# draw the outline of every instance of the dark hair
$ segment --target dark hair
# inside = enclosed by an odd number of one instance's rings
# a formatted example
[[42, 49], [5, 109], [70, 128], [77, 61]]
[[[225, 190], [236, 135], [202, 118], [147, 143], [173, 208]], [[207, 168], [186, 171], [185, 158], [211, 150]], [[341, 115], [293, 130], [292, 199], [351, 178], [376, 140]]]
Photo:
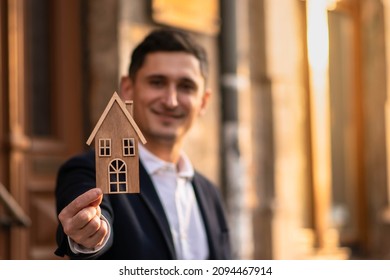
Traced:
[[207, 55], [203, 47], [199, 44], [187, 33], [173, 29], [159, 29], [151, 32], [134, 50], [131, 57], [131, 62], [129, 68], [129, 78], [134, 79], [138, 70], [142, 67], [146, 56], [150, 53], [162, 51], [167, 52], [185, 52], [193, 55], [199, 60], [201, 73], [205, 80], [207, 80], [208, 70], [208, 66]]

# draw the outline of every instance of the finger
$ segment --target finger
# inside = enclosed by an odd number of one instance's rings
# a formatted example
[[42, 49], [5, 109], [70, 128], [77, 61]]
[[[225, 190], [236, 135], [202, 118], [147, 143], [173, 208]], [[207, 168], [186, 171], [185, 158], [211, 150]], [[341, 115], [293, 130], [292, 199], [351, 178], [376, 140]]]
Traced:
[[101, 190], [102, 189], [96, 188], [100, 190], [100, 194], [96, 200], [92, 201], [89, 205], [89, 206], [98, 207], [101, 203], [103, 199], [103, 195]]
[[99, 217], [94, 216], [83, 228], [74, 230], [70, 236], [73, 240], [80, 244], [84, 245], [86, 241], [98, 231], [101, 225], [101, 221]]
[[90, 240], [94, 246], [94, 247], [99, 246], [102, 244], [105, 238], [108, 233], [108, 228], [106, 223], [103, 219], [101, 222], [101, 226], [97, 232], [92, 236], [91, 236]]
[[101, 215], [101, 210], [100, 206], [97, 206], [96, 209], [96, 216], [100, 217]]
[[[96, 223], [95, 219], [82, 230], [84, 234], [82, 239], [81, 237], [78, 243], [88, 248], [93, 248], [100, 245], [104, 240], [105, 237], [108, 233], [108, 228], [106, 222], [102, 220], [99, 221], [100, 225], [98, 229], [96, 231]], [[87, 237], [86, 237], [88, 232], [93, 232]]]
[[63, 209], [64, 214], [63, 215], [68, 217], [72, 217], [76, 215], [79, 211], [86, 207], [91, 206], [97, 206], [101, 203], [102, 199], [102, 193], [101, 189], [97, 188], [95, 188], [86, 192], [78, 197], [74, 200], [67, 206]]
[[96, 217], [98, 217], [100, 220], [100, 215], [101, 214], [97, 215], [97, 208], [89, 206], [81, 210], [72, 218], [71, 223], [74, 229], [77, 230], [84, 228], [90, 221]]
[[106, 222], [107, 221], [102, 220], [101, 222], [101, 226], [97, 232], [95, 234], [95, 238], [100, 239], [100, 240], [97, 245], [98, 246], [100, 246], [104, 240], [104, 239], [108, 233], [108, 226]]
[[81, 232], [83, 236], [82, 240], [85, 240], [89, 238], [95, 234], [100, 228], [101, 224], [101, 218], [96, 216], [87, 223], [80, 231], [80, 234]]

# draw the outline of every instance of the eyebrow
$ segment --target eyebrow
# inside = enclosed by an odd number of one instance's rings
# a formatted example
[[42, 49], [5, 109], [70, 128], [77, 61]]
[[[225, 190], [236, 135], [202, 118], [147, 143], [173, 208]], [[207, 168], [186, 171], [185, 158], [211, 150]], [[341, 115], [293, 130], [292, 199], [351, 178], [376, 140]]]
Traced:
[[[168, 76], [161, 74], [151, 74], [147, 76], [144, 78], [148, 80], [153, 79], [168, 79]], [[185, 76], [182, 76], [177, 79], [180, 81], [188, 82], [196, 84], [196, 80], [189, 77]]]
[[164, 78], [165, 80], [166, 76], [165, 75], [157, 74], [152, 74], [147, 76], [144, 78], [148, 79], [152, 79], [161, 78], [159, 79]]

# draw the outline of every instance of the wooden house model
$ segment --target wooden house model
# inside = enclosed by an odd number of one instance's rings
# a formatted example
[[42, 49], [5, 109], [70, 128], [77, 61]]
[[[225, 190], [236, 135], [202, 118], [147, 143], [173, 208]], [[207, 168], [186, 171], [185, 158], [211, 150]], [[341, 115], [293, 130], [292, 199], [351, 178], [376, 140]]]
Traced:
[[117, 93], [115, 92], [109, 102], [88, 139], [86, 143], [90, 145], [95, 138], [96, 180], [96, 186], [102, 189], [103, 193], [107, 194], [130, 193], [140, 193], [139, 182], [139, 165], [138, 142], [145, 144], [146, 140], [137, 125], [132, 116], [132, 101], [127, 101], [123, 102]]

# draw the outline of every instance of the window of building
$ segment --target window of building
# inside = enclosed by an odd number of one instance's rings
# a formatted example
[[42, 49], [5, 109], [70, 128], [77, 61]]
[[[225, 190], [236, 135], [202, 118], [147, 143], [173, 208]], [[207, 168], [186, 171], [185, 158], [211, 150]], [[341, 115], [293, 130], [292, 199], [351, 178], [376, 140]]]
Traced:
[[104, 157], [112, 156], [111, 155], [111, 139], [99, 139], [99, 156]]
[[109, 184], [110, 188], [109, 192], [112, 193], [116, 193], [127, 192], [127, 170], [126, 163], [120, 159], [115, 159], [110, 163], [109, 168]]
[[123, 156], [135, 156], [135, 142], [134, 138], [124, 138], [123, 141]]

